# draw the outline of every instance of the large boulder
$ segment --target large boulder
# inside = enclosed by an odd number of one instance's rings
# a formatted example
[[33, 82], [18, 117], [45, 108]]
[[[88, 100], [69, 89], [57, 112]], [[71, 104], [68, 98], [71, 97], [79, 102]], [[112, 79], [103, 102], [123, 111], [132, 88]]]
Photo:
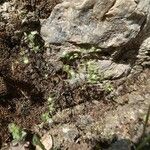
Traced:
[[41, 33], [45, 41], [49, 43], [60, 43], [69, 41], [78, 44], [89, 44], [96, 45], [99, 47], [103, 48], [116, 47], [121, 46], [126, 44], [130, 41], [138, 36], [138, 34], [149, 24], [147, 23], [150, 7], [150, 0], [83, 0], [79, 1], [75, 0], [66, 0], [62, 3], [57, 5], [54, 9], [51, 15], [43, 24], [41, 29]]
[[[94, 60], [96, 66], [98, 65], [100, 69], [107, 62], [111, 62], [112, 66], [106, 68], [100, 73], [105, 74], [105, 79], [114, 79], [126, 76], [133, 70], [133, 72], [142, 70], [143, 66], [150, 64], [148, 55], [149, 47], [147, 43], [149, 42], [150, 30], [150, 0], [80, 0], [82, 1], [74, 0], [63, 0], [63, 2], [57, 5], [53, 10], [49, 18], [41, 22], [41, 34], [46, 43], [50, 44], [61, 45], [60, 52], [56, 51], [57, 58], [62, 57], [64, 53], [69, 55], [75, 52], [80, 53], [80, 60], [83, 60], [88, 57], [90, 62], [96, 56], [96, 61]], [[101, 63], [97, 63], [98, 59]]]

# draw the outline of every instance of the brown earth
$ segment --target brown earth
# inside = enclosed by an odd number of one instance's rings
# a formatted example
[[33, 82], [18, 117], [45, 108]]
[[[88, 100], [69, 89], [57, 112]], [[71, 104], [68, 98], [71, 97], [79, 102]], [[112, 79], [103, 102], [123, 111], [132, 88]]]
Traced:
[[[46, 89], [49, 81], [43, 79], [42, 75], [38, 72], [43, 71], [43, 70], [38, 69], [34, 66], [37, 59], [41, 59], [41, 64], [42, 60], [43, 54], [38, 54], [37, 58], [34, 54], [29, 54], [30, 56], [31, 63], [28, 65], [23, 64], [20, 60], [20, 53], [19, 53], [21, 49], [29, 49], [21, 40], [19, 34], [19, 37], [15, 35], [15, 31], [21, 30], [27, 25], [21, 25], [21, 19], [15, 11], [10, 13], [12, 19], [6, 20], [1, 17], [0, 22], [0, 139], [4, 142], [8, 141], [10, 136], [8, 132], [8, 125], [10, 122], [14, 122], [20, 125], [25, 128], [30, 129], [36, 124], [40, 123], [41, 120], [40, 117], [43, 112], [45, 112], [46, 106], [44, 96], [44, 92]], [[60, 1], [56, 0], [48, 0], [44, 1], [38, 0], [34, 2], [31, 0], [25, 1], [19, 0], [21, 1], [17, 1], [13, 0], [11, 1], [1, 1], [1, 6], [5, 2], [11, 2], [12, 6], [19, 10], [23, 9], [22, 10], [26, 12], [30, 11], [35, 13], [39, 18], [46, 18], [50, 15], [52, 8]], [[41, 84], [45, 84], [45, 87]]]

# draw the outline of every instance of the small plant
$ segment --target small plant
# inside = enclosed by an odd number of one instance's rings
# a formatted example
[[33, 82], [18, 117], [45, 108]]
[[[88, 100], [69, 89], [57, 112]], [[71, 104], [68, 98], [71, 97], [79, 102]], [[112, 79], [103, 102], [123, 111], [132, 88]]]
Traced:
[[96, 61], [89, 60], [91, 61], [83, 62], [79, 65], [78, 66], [76, 70], [72, 69], [71, 66], [67, 65], [65, 65], [64, 64], [63, 69], [67, 74], [67, 78], [71, 80], [68, 81], [75, 81], [82, 80], [82, 79], [87, 81], [89, 83], [96, 84], [102, 81], [103, 79], [103, 73], [101, 73], [100, 68], [95, 62]]
[[24, 64], [28, 64], [29, 63], [29, 59], [27, 57], [23, 57], [23, 62]]
[[41, 118], [44, 123], [51, 123], [52, 121], [52, 117], [55, 111], [55, 105], [54, 96], [52, 95], [48, 98], [47, 103], [48, 107], [48, 111], [46, 112], [41, 115]]
[[36, 53], [39, 51], [40, 51], [41, 45], [42, 44], [39, 38], [38, 39], [39, 36], [37, 31], [31, 31], [33, 32], [28, 33], [30, 34], [24, 33], [24, 38], [25, 42], [29, 45], [27, 46]]
[[101, 81], [102, 81], [103, 77], [104, 76], [100, 73], [99, 69], [100, 69], [95, 63], [95, 61], [89, 61], [85, 64], [87, 65], [87, 79], [89, 83], [97, 83]]
[[10, 133], [12, 134], [14, 142], [15, 141], [16, 142], [20, 142], [25, 140], [27, 133], [25, 131], [24, 132], [22, 128], [13, 123], [12, 123], [10, 124], [9, 124], [8, 128]]
[[52, 122], [52, 120], [51, 116], [49, 112], [46, 112], [42, 114], [41, 117], [41, 118], [44, 123], [48, 123]]
[[67, 77], [68, 79], [72, 79], [76, 78], [76, 74], [74, 70], [68, 65], [64, 65], [63, 68], [63, 70], [67, 73]]
[[98, 52], [102, 50], [100, 49], [99, 49], [94, 46], [92, 46], [88, 47], [84, 48], [86, 47], [82, 48], [80, 48], [80, 51], [84, 54], [93, 53], [94, 52]]
[[80, 57], [80, 52], [72, 52], [64, 51], [61, 57], [61, 59], [69, 62], [70, 61], [76, 59]]
[[105, 83], [103, 85], [104, 90], [108, 93], [112, 92], [114, 89], [113, 85], [109, 82]]
[[55, 104], [54, 95], [50, 95], [47, 101], [48, 101], [48, 109], [50, 114], [51, 114], [52, 116], [55, 111]]

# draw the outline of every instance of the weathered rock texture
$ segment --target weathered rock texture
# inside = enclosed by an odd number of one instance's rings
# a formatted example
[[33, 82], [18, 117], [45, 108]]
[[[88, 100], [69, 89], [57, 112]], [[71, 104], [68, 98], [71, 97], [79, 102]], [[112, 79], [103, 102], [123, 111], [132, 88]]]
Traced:
[[[80, 1], [76, 0], [64, 0], [63, 3], [57, 5], [52, 12], [51, 16], [46, 20], [42, 22], [41, 34], [46, 43], [59, 45], [59, 51], [56, 52], [56, 60], [69, 61], [72, 59], [73, 61], [78, 60], [78, 66], [76, 70], [77, 76], [70, 68], [70, 73], [76, 82], [78, 77], [83, 80], [87, 78], [89, 80], [93, 80], [93, 78], [97, 80], [115, 79], [128, 75], [131, 70], [138, 69], [150, 64], [150, 55], [149, 53], [150, 49], [149, 45], [150, 41], [150, 0], [84, 0]], [[142, 127], [137, 121], [140, 116], [140, 113], [145, 111], [148, 103], [146, 92], [144, 98], [142, 93], [140, 94], [133, 92], [125, 95], [114, 100], [119, 104], [120, 103], [125, 106], [118, 106], [113, 112], [107, 113], [102, 122], [104, 121], [104, 129], [102, 126], [103, 122], [98, 125], [100, 136], [103, 137], [109, 138], [116, 133], [120, 139], [129, 139], [132, 141], [136, 141], [140, 135]], [[141, 104], [139, 109], [139, 101], [143, 101], [143, 107]], [[149, 83], [145, 90], [149, 88]], [[132, 131], [136, 129], [136, 133]], [[127, 102], [127, 105], [123, 104]]]
[[[50, 17], [42, 23], [41, 34], [43, 38], [47, 43], [54, 44], [60, 44], [68, 42], [74, 45], [83, 46], [89, 45], [90, 46], [94, 46], [97, 48], [96, 52], [107, 53], [111, 56], [104, 59], [110, 59], [120, 64], [124, 63], [127, 67], [118, 67], [121, 73], [117, 71], [111, 74], [114, 74], [112, 78], [124, 76], [130, 71], [130, 67], [132, 67], [136, 64], [141, 65], [149, 64], [149, 50], [148, 41], [147, 37], [149, 36], [150, 28], [149, 29], [150, 19], [150, 0], [80, 0], [82, 1], [74, 0], [65, 0], [56, 6], [52, 12]], [[74, 49], [74, 47], [70, 48], [69, 46], [68, 53]], [[105, 58], [97, 58], [102, 60]], [[101, 55], [104, 56], [104, 54]], [[135, 60], [138, 59], [138, 61]]]
[[[115, 106], [109, 103], [105, 104], [100, 103], [103, 101], [94, 101], [91, 103], [87, 102], [86, 104], [81, 104], [76, 106], [71, 109], [73, 110], [67, 109], [62, 110], [64, 111], [57, 112], [57, 114], [53, 116], [53, 120], [55, 125], [54, 128], [50, 128], [50, 133], [54, 138], [54, 147], [60, 147], [61, 144], [66, 147], [70, 150], [72, 150], [72, 145], [73, 143], [76, 147], [81, 146], [77, 149], [79, 149], [88, 150], [86, 149], [92, 150], [97, 148], [94, 147], [93, 149], [94, 143], [91, 144], [87, 142], [92, 140], [97, 139], [102, 142], [103, 140], [108, 142], [112, 140], [117, 136], [118, 140], [112, 144], [110, 148], [104, 150], [131, 150], [131, 146], [132, 142], [137, 142], [142, 134], [143, 130], [144, 119], [148, 109], [149, 103], [150, 91], [149, 93], [150, 85], [150, 80], [149, 78], [150, 72], [147, 68], [144, 72], [137, 76], [132, 77], [127, 79], [127, 81], [124, 86], [127, 86], [128, 91], [124, 95], [120, 95], [115, 101], [119, 101], [123, 104]], [[150, 122], [148, 122], [148, 126], [145, 131], [150, 134], [150, 127], [149, 129]], [[68, 121], [73, 111], [72, 120], [72, 124]], [[89, 148], [85, 145], [80, 145], [84, 143], [84, 141], [86, 145], [88, 143]], [[61, 148], [64, 149], [64, 147]]]
[[149, 9], [150, 4], [148, 0], [136, 2], [135, 0], [94, 0], [96, 1], [90, 0], [79, 1], [81, 2], [73, 1], [64, 2], [56, 6], [52, 13], [50, 17], [43, 26], [41, 31], [45, 40], [50, 43], [61, 43], [67, 41], [74, 42], [78, 44], [82, 44], [86, 43], [91, 44], [95, 44], [102, 48], [117, 47], [125, 44], [129, 42], [129, 41], [137, 36], [144, 26]]

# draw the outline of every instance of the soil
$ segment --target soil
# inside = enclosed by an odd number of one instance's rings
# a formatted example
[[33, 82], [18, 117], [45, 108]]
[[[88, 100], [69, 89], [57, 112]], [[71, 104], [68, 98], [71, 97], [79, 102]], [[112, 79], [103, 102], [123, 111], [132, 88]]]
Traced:
[[[122, 106], [126, 104], [128, 100], [126, 95], [132, 93], [133, 90], [140, 95], [149, 94], [150, 88], [147, 84], [147, 80], [149, 79], [150, 71], [147, 67], [142, 73], [135, 74], [124, 79], [112, 81], [115, 90], [117, 91], [119, 86], [123, 86], [122, 87], [117, 96], [122, 101], [114, 101], [111, 94], [103, 90], [97, 85], [84, 84], [75, 86], [71, 86], [64, 81], [67, 77], [66, 73], [62, 71], [61, 62], [54, 64], [53, 61], [48, 61], [55, 59], [55, 55], [51, 54], [47, 54], [47, 49], [44, 45], [42, 39], [39, 37], [42, 46], [38, 52], [32, 51], [24, 39], [23, 33], [36, 30], [37, 32], [40, 28], [39, 19], [44, 19], [48, 18], [54, 6], [60, 2], [57, 0], [44, 0], [46, 1], [39, 0], [17, 1], [4, 0], [0, 2], [0, 6], [5, 2], [9, 2], [12, 4], [9, 8], [14, 7], [19, 11], [25, 11], [28, 15], [23, 19], [27, 19], [22, 24], [22, 17], [14, 11], [7, 12], [14, 17], [8, 20], [4, 18], [0, 20], [0, 92], [0, 148], [3, 143], [9, 143], [12, 139], [12, 138], [8, 130], [8, 124], [13, 122], [17, 124], [28, 131], [35, 132], [35, 126], [42, 123], [41, 116], [44, 113], [48, 110], [47, 99], [51, 94], [55, 93], [55, 106], [53, 132], [50, 134], [55, 134], [60, 131], [56, 129], [65, 124], [74, 125], [78, 119], [79, 115], [90, 115], [96, 122], [102, 119], [106, 113], [110, 114], [120, 106]], [[83, 148], [88, 149], [88, 145], [84, 142], [80, 144], [76, 145], [66, 145], [66, 147], [73, 147], [77, 149]], [[23, 63], [23, 57], [28, 57], [29, 63]], [[82, 125], [77, 125], [80, 130], [84, 130]], [[59, 51], [56, 46], [51, 46], [57, 51]], [[57, 112], [61, 112], [60, 118]], [[146, 90], [142, 92], [141, 88]], [[138, 88], [139, 84], [140, 88]]]
[[[9, 14], [12, 18], [8, 20], [1, 17], [0, 28], [0, 49], [1, 47], [0, 56], [0, 130], [1, 128], [0, 135], [0, 139], [4, 142], [10, 141], [9, 140], [10, 135], [8, 131], [8, 125], [10, 122], [14, 122], [25, 128], [30, 130], [35, 124], [39, 124], [41, 121], [41, 113], [45, 112], [46, 106], [45, 102], [44, 93], [47, 89], [49, 82], [53, 85], [52, 81], [46, 80], [43, 78], [40, 72], [42, 72], [45, 66], [41, 66], [41, 68], [37, 69], [39, 66], [35, 66], [38, 58], [39, 65], [44, 64], [43, 52], [40, 52], [36, 57], [34, 53], [29, 53], [30, 60], [30, 64], [26, 65], [20, 61], [21, 56], [19, 51], [22, 49], [26, 49], [27, 53], [29, 50], [25, 43], [21, 41], [20, 37], [22, 37], [22, 31], [29, 27], [25, 24], [21, 25], [21, 18], [17, 17], [19, 16], [14, 10], [11, 15], [10, 13], [8, 9]], [[49, 0], [43, 1], [39, 0], [35, 1], [30, 0], [26, 1], [11, 1], [0, 1], [3, 6], [4, 2], [12, 4], [8, 8], [15, 7], [18, 11], [22, 10], [25, 12], [34, 12], [36, 15], [34, 23], [34, 19], [31, 21], [33, 25], [32, 31], [34, 27], [39, 25], [38, 19], [42, 19], [47, 18], [50, 14], [52, 9], [58, 2], [58, 0]], [[16, 31], [20, 31], [19, 36], [14, 34]]]

